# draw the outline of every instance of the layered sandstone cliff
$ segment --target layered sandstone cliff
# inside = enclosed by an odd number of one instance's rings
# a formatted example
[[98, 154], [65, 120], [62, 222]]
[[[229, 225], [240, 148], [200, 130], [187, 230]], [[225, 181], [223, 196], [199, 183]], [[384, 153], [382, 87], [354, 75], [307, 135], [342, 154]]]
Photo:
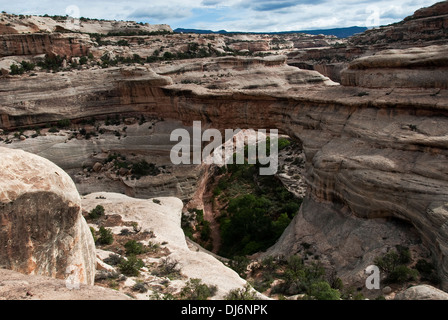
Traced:
[[[371, 29], [363, 33], [350, 37], [345, 41], [336, 45], [323, 47], [318, 49], [310, 48], [289, 53], [288, 58], [289, 64], [300, 67], [318, 71], [337, 82], [341, 82], [341, 71], [348, 67], [349, 63], [355, 59], [374, 55], [377, 51], [406, 49], [411, 48], [420, 48], [424, 50], [432, 51], [431, 47], [427, 49], [424, 47], [435, 46], [445, 46], [448, 35], [448, 7], [445, 0], [427, 8], [422, 8], [400, 22], [390, 25]], [[396, 76], [396, 78], [407, 77], [402, 74]], [[424, 77], [428, 78], [429, 74]]]
[[[218, 67], [216, 76], [203, 77], [203, 72], [212, 71], [193, 61], [189, 64], [171, 67], [152, 67], [164, 77], [144, 68], [128, 69], [93, 70], [71, 77], [70, 89], [64, 87], [61, 75], [39, 75], [60, 84], [52, 92], [36, 96], [38, 85], [36, 80], [28, 80], [28, 87], [16, 91], [16, 100], [11, 101], [6, 93], [1, 96], [3, 128], [21, 125], [31, 126], [62, 118], [78, 119], [115, 113], [135, 113], [182, 120], [185, 125], [191, 125], [193, 121], [202, 121], [205, 128], [275, 128], [301, 142], [306, 156], [306, 180], [310, 190], [303, 206], [311, 208], [327, 203], [330, 216], [338, 220], [349, 214], [360, 219], [397, 218], [411, 223], [433, 255], [445, 288], [448, 271], [446, 222], [448, 218], [446, 192], [448, 185], [446, 166], [447, 156], [447, 94], [444, 90], [428, 89], [411, 90], [398, 88], [377, 89], [335, 86], [324, 77], [278, 63], [271, 66], [269, 60], [263, 63], [235, 57], [226, 74], [218, 71], [223, 65], [219, 59], [210, 65]], [[275, 247], [292, 254], [290, 239], [300, 240], [300, 218], [296, 218], [283, 237]], [[226, 85], [240, 75], [243, 82], [236, 88]], [[359, 268], [372, 263], [373, 253], [361, 261]], [[335, 232], [338, 236], [350, 243], [349, 234]], [[5, 83], [12, 88], [18, 84], [18, 80], [12, 79]], [[84, 85], [83, 77], [91, 79], [89, 91]], [[378, 250], [386, 250], [389, 243], [383, 242]], [[103, 80], [120, 76], [115, 82]]]
[[422, 48], [413, 48], [398, 50], [391, 50], [381, 51], [372, 56], [368, 56], [356, 59], [349, 64], [347, 68], [341, 71], [341, 84], [348, 86], [355, 86], [371, 88], [379, 88], [383, 87], [398, 88], [402, 87], [413, 88], [431, 88], [448, 89], [448, 77], [446, 76], [448, 71], [448, 46], [443, 46], [430, 46]]
[[34, 56], [43, 54], [64, 56], [70, 58], [72, 57], [87, 56], [92, 45], [88, 35], [76, 34], [56, 34], [37, 33], [32, 35], [24, 34], [13, 34], [0, 36], [0, 57], [13, 56]]
[[[137, 32], [173, 32], [170, 26], [163, 24], [157, 25], [143, 24], [139, 24], [134, 21], [118, 21], [91, 19], [79, 17], [77, 18], [62, 16], [41, 16], [19, 15], [10, 14], [2, 12], [0, 15], [0, 34], [29, 34], [47, 32], [45, 33], [62, 32], [70, 32], [91, 33], [104, 34], [122, 32], [134, 33]], [[76, 12], [71, 13], [76, 17]]]
[[[346, 46], [308, 50], [297, 55], [260, 58], [229, 57], [157, 62], [151, 64], [65, 71], [61, 73], [36, 72], [34, 77], [4, 77], [0, 91], [0, 128], [6, 131], [56, 124], [60, 119], [70, 119], [75, 127], [87, 120], [105, 121], [109, 117], [163, 119], [165, 130], [149, 132], [147, 145], [144, 132], [151, 126], [129, 126], [129, 135], [120, 139], [101, 135], [92, 139], [68, 140], [68, 133], [54, 134], [32, 140], [4, 132], [1, 137], [9, 148], [20, 148], [40, 154], [63, 166], [78, 170], [83, 165], [91, 166], [113, 151], [130, 149], [145, 156], [161, 155], [165, 162], [171, 145], [167, 142], [168, 132], [176, 126], [189, 127], [195, 121], [202, 121], [203, 129], [216, 128], [222, 131], [229, 128], [278, 129], [301, 143], [306, 160], [305, 178], [308, 188], [302, 209], [277, 243], [266, 254], [290, 255], [300, 251], [300, 243], [307, 242], [349, 283], [363, 281], [364, 268], [373, 263], [375, 257], [398, 244], [407, 244], [416, 253], [432, 259], [442, 280], [442, 288], [448, 291], [448, 173], [446, 164], [448, 155], [448, 98], [446, 72], [446, 37], [436, 38], [440, 28], [445, 32], [446, 7], [443, 3], [421, 11], [401, 24], [375, 30], [356, 38]], [[164, 196], [164, 179], [149, 177], [138, 184], [118, 177], [121, 188], [114, 186], [109, 190], [134, 195], [150, 196], [143, 189], [160, 187]], [[101, 185], [102, 177], [92, 174], [89, 178], [82, 176], [76, 181], [84, 193], [93, 192], [86, 184], [94, 181]], [[408, 31], [417, 29], [427, 36], [422, 43], [414, 42], [419, 35]], [[178, 185], [179, 189], [200, 176], [194, 174]], [[346, 86], [340, 86], [321, 74], [307, 68], [321, 71]], [[294, 57], [300, 69], [286, 65]], [[95, 48], [100, 56], [105, 48]], [[132, 52], [133, 46], [119, 51]]]

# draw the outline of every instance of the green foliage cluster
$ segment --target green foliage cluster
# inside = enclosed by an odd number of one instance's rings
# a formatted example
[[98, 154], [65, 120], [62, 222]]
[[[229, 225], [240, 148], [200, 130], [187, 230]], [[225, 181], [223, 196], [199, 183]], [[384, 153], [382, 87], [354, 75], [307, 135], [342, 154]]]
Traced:
[[[208, 250], [212, 250], [211, 235], [211, 231], [210, 222], [204, 219], [204, 211], [201, 209], [189, 209], [189, 215], [183, 214], [181, 226], [186, 236], [193, 240], [197, 242]], [[195, 239], [194, 234], [198, 233], [199, 237]]]
[[117, 40], [117, 45], [122, 46], [129, 46], [129, 42], [127, 40], [121, 39], [118, 41]]
[[62, 68], [63, 62], [66, 57], [62, 57], [58, 55], [54, 56], [49, 56], [51, 55], [46, 54], [44, 60], [37, 63], [37, 65], [43, 69], [47, 70], [51, 70], [56, 72], [60, 70]]
[[227, 209], [223, 214], [220, 221], [222, 242], [219, 254], [230, 258], [234, 256], [248, 255], [265, 249], [274, 244], [300, 208], [301, 200], [297, 198], [286, 190], [282, 184], [273, 176], [259, 176], [259, 165], [243, 164], [245, 165], [227, 165], [227, 174], [220, 178], [217, 187], [213, 190], [214, 196], [221, 201], [228, 202]]
[[[258, 159], [254, 159], [255, 164], [249, 164], [249, 147], [245, 146], [245, 164], [228, 164], [218, 170], [218, 181], [216, 186], [213, 190], [214, 203], [219, 202], [222, 208], [220, 220], [221, 246], [218, 253], [222, 256], [229, 258], [248, 255], [264, 250], [273, 245], [289, 224], [300, 208], [302, 200], [297, 198], [285, 188], [283, 184], [274, 176], [260, 176], [259, 173], [262, 166]], [[278, 141], [279, 149], [284, 149], [292, 145], [291, 140], [281, 137]], [[267, 155], [270, 155], [270, 138], [266, 142]], [[235, 153], [233, 163], [237, 162]]]
[[144, 176], [157, 176], [161, 171], [155, 164], [149, 163], [144, 159], [134, 163], [127, 161], [125, 156], [120, 154], [114, 153], [113, 154], [109, 154], [107, 158], [105, 159], [105, 163], [114, 162], [114, 168], [116, 169], [125, 168], [131, 170], [134, 178], [139, 179]]
[[135, 255], [131, 255], [127, 259], [121, 258], [120, 263], [119, 262], [118, 267], [121, 273], [127, 276], [139, 276], [141, 267], [144, 267], [144, 262], [140, 259], [138, 259]]
[[113, 243], [114, 239], [111, 229], [108, 229], [102, 226], [101, 226], [98, 233], [99, 236], [98, 237], [96, 243], [100, 245], [109, 245]]
[[261, 282], [255, 284], [255, 288], [261, 291], [265, 291], [272, 283], [274, 279], [281, 279], [282, 281], [272, 288], [272, 293], [288, 295], [305, 294], [305, 299], [320, 300], [340, 300], [342, 295], [340, 290], [342, 290], [342, 285], [341, 280], [329, 282], [325, 270], [320, 263], [315, 262], [305, 263], [304, 259], [296, 254], [286, 259], [275, 259], [271, 257], [265, 258], [261, 263], [261, 267], [263, 278]]
[[11, 71], [10, 72], [11, 75], [20, 75], [25, 73], [26, 72], [31, 71], [35, 69], [35, 64], [25, 61], [23, 61], [19, 64], [21, 65], [12, 64], [10, 67]]
[[212, 297], [216, 294], [217, 290], [217, 286], [210, 286], [203, 283], [201, 279], [191, 278], [182, 289], [180, 293], [181, 299], [186, 300], [206, 300]]
[[156, 269], [152, 271], [152, 274], [159, 277], [167, 277], [172, 280], [177, 279], [182, 277], [181, 271], [178, 260], [167, 257], [168, 258], [163, 258], [161, 259], [159, 264]]
[[108, 126], [112, 125], [117, 126], [121, 124], [121, 121], [119, 115], [115, 115], [115, 117], [114, 118], [110, 118], [109, 114], [106, 118], [105, 123], [106, 126]]
[[168, 31], [162, 31], [164, 30], [156, 31], [134, 30], [125, 30], [123, 31], [114, 31], [108, 32], [107, 37], [112, 36], [148, 36], [161, 35], [165, 35], [172, 34], [172, 32]]
[[70, 127], [71, 123], [72, 122], [68, 119], [62, 119], [64, 120], [59, 120], [57, 123], [57, 127], [63, 129], [63, 128], [67, 128]]
[[437, 273], [435, 266], [431, 263], [423, 259], [419, 259], [416, 264], [415, 267], [418, 272], [419, 272], [422, 281], [428, 281], [436, 285], [440, 284], [440, 279]]
[[101, 205], [97, 205], [95, 208], [90, 211], [88, 215], [88, 219], [93, 219], [91, 220], [98, 219], [101, 217], [104, 216], [105, 210], [103, 206]]
[[253, 289], [249, 284], [245, 284], [244, 288], [231, 290], [224, 298], [226, 299], [224, 300], [242, 300], [246, 301], [259, 300], [257, 296], [255, 291]]
[[[145, 59], [141, 57], [137, 54], [133, 54], [133, 56], [132, 57], [128, 57], [118, 56], [113, 59], [107, 54], [105, 54], [100, 58], [101, 62], [97, 62], [102, 68], [106, 68], [112, 66], [116, 66], [120, 64], [130, 64], [134, 63], [143, 64], [147, 61]], [[125, 43], [121, 43], [122, 46]]]
[[397, 245], [395, 250], [391, 250], [387, 253], [380, 257], [377, 257], [374, 261], [375, 265], [379, 267], [382, 272], [386, 273], [386, 283], [404, 283], [410, 281], [417, 280], [419, 276], [418, 270], [410, 268], [407, 266], [411, 261], [411, 254], [409, 248], [403, 246]]
[[136, 241], [137, 240], [128, 240], [130, 241], [126, 242], [124, 246], [126, 251], [126, 255], [138, 255], [146, 252], [145, 246], [141, 243]]
[[155, 176], [159, 174], [160, 170], [156, 165], [152, 163], [149, 163], [144, 159], [140, 161], [131, 165], [131, 169], [134, 176], [138, 179], [141, 177], [146, 176]]

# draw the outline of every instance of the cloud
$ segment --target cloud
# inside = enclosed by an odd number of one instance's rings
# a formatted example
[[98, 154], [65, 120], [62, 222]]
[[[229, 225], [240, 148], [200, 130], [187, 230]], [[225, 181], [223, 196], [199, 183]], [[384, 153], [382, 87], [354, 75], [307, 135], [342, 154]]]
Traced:
[[244, 0], [239, 4], [243, 7], [251, 10], [258, 11], [274, 11], [287, 8], [291, 8], [303, 5], [312, 5], [314, 6], [325, 2], [330, 2], [326, 0], [315, 0], [317, 1], [309, 0], [262, 0], [256, 1], [248, 0]]
[[[92, 18], [142, 21], [142, 22], [170, 24], [172, 28], [194, 28], [215, 30], [267, 32], [272, 31], [287, 31], [356, 26], [364, 26], [371, 21], [378, 22], [383, 25], [399, 21], [421, 7], [429, 7], [439, 0], [400, 0], [396, 1], [384, 0], [348, 0], [342, 1], [314, 0], [171, 0], [163, 2], [152, 0], [135, 0], [131, 2], [124, 0], [115, 0], [111, 1], [101, 0], [60, 0], [56, 2], [49, 0], [32, 1], [26, 0], [16, 0], [2, 2], [2, 10], [12, 13], [21, 14], [36, 14], [65, 15], [67, 7], [74, 4], [79, 7], [81, 16]], [[368, 9], [373, 7], [377, 8], [378, 15]]]
[[223, 3], [225, 3], [225, 1], [219, 0], [203, 0], [201, 3], [201, 5], [206, 6], [214, 6], [219, 5]]
[[174, 10], [169, 7], [155, 6], [153, 7], [145, 7], [137, 9], [128, 15], [128, 19], [133, 19], [140, 20], [145, 19], [161, 21], [166, 20], [170, 20], [181, 19], [189, 17], [192, 13], [190, 9], [186, 8], [178, 7]]

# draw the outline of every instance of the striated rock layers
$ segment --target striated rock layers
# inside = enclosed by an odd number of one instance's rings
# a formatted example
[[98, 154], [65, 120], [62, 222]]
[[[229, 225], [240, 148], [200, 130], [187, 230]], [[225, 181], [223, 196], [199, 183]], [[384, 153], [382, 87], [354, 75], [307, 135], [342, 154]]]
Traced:
[[0, 57], [11, 56], [36, 55], [45, 54], [72, 57], [87, 56], [91, 45], [90, 37], [86, 35], [72, 33], [68, 34], [56, 33], [52, 34], [42, 33], [37, 33], [35, 34], [13, 34], [0, 36]]
[[124, 21], [102, 20], [84, 18], [76, 19], [64, 16], [47, 16], [15, 15], [2, 12], [0, 15], [0, 34], [21, 34], [40, 33], [44, 32], [48, 33], [57, 32], [70, 32], [93, 33], [103, 34], [114, 33], [138, 33], [161, 32], [172, 33], [173, 31], [169, 25], [163, 24], [154, 25], [146, 23], [142, 24], [132, 21]]
[[[424, 48], [431, 46], [446, 45], [448, 36], [448, 6], [445, 0], [427, 8], [423, 8], [398, 23], [371, 29], [363, 33], [355, 35], [347, 39], [345, 43], [341, 43], [337, 45], [321, 48], [300, 50], [289, 54], [288, 64], [308, 69], [316, 70], [329, 77], [336, 82], [341, 82], [341, 71], [347, 67], [352, 60], [373, 55], [379, 51], [390, 50], [396, 50], [420, 47], [422, 51], [427, 50], [431, 52], [432, 48]], [[398, 71], [396, 78], [411, 78], [407, 75]], [[422, 76], [432, 84], [431, 76], [427, 73]], [[377, 79], [378, 84], [383, 80], [381, 74]], [[401, 79], [402, 84], [407, 79]], [[417, 73], [414, 78], [420, 76]], [[435, 78], [439, 78], [438, 73]], [[424, 82], [422, 77], [420, 82]]]
[[433, 88], [448, 89], [448, 46], [430, 46], [422, 48], [414, 48], [398, 50], [388, 50], [379, 52], [372, 56], [362, 57], [351, 62], [348, 67], [341, 72], [341, 84], [348, 86], [356, 86], [372, 88], [391, 87], [426, 88]]
[[[117, 113], [138, 113], [183, 121], [184, 125], [192, 125], [192, 121], [202, 121], [204, 129], [210, 127], [223, 130], [229, 128], [277, 129], [301, 142], [306, 158], [306, 180], [309, 192], [303, 206], [328, 210], [328, 224], [334, 224], [347, 216], [363, 219], [398, 219], [412, 223], [435, 258], [444, 289], [448, 289], [448, 161], [448, 91], [435, 88], [417, 89], [391, 88], [384, 89], [336, 86], [318, 73], [286, 66], [282, 58], [257, 59], [221, 58], [168, 66], [152, 66], [160, 75], [148, 68], [93, 70], [69, 75], [40, 74], [35, 78], [7, 79], [0, 95], [1, 128], [34, 125], [65, 118], [78, 119]], [[301, 241], [300, 218], [296, 218], [275, 247], [275, 251], [290, 254], [296, 253], [289, 243], [282, 239]], [[327, 243], [337, 250], [336, 243], [351, 243], [349, 230], [328, 234], [339, 237], [337, 242], [328, 237]], [[49, 92], [39, 85], [45, 79], [56, 85]], [[364, 248], [360, 246], [359, 256], [363, 256]], [[8, 92], [12, 91], [16, 93], [13, 100]], [[362, 260], [364, 266], [374, 261]], [[375, 239], [383, 239], [379, 234]]]
[[1, 268], [13, 270], [26, 274], [33, 274], [68, 280], [74, 283], [93, 284], [95, 273], [95, 247], [92, 235], [81, 213], [81, 200], [73, 182], [64, 171], [49, 161], [38, 156], [18, 150], [14, 150], [1, 147], [0, 152], [2, 158], [0, 166], [0, 242], [3, 246], [0, 252], [0, 264]]

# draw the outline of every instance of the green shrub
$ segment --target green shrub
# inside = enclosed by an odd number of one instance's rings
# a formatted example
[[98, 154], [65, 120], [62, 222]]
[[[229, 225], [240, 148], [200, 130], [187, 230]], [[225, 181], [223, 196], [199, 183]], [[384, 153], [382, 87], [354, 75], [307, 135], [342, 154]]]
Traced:
[[278, 150], [282, 150], [291, 145], [291, 141], [285, 138], [279, 138], [278, 141]]
[[210, 286], [203, 284], [201, 279], [192, 278], [188, 281], [185, 286], [180, 293], [182, 299], [187, 300], [206, 300], [211, 297], [215, 295], [217, 291], [217, 286]]
[[160, 173], [160, 169], [158, 169], [156, 165], [152, 163], [148, 163], [146, 160], [142, 160], [139, 162], [134, 164], [133, 163], [131, 168], [133, 175], [134, 175], [138, 178], [144, 176], [149, 176], [147, 175], [155, 176], [159, 174]]
[[332, 289], [328, 282], [324, 281], [319, 281], [321, 282], [316, 282], [311, 285], [307, 293], [307, 296], [313, 298], [317, 300], [339, 300], [341, 299], [341, 295], [339, 291], [335, 289]]
[[256, 294], [256, 293], [249, 284], [245, 284], [244, 288], [231, 290], [225, 297], [225, 300], [259, 300]]
[[23, 61], [19, 64], [21, 65], [12, 64], [10, 67], [11, 71], [10, 72], [11, 75], [20, 75], [26, 72], [31, 71], [35, 69], [35, 64], [25, 61]]
[[145, 266], [142, 260], [137, 258], [135, 255], [131, 255], [133, 256], [128, 257], [128, 259], [122, 259], [118, 267], [121, 273], [122, 273], [127, 276], [135, 276], [133, 277], [139, 276], [141, 268]]
[[103, 260], [103, 261], [108, 264], [112, 266], [120, 265], [119, 264], [123, 261], [121, 260], [124, 259], [117, 254], [113, 254], [113, 253]]
[[107, 229], [103, 227], [100, 227], [99, 232], [99, 236], [97, 240], [97, 243], [101, 245], [108, 245], [112, 244], [114, 240], [113, 235], [111, 229]]
[[[82, 56], [79, 60], [79, 63], [80, 65], [84, 65], [88, 63], [88, 58], [86, 56]], [[93, 59], [93, 56], [92, 57]]]
[[211, 235], [211, 231], [210, 222], [204, 220], [201, 227], [200, 236], [201, 240], [206, 242], [207, 241], [209, 240]]
[[145, 252], [145, 249], [143, 244], [134, 240], [128, 240], [130, 241], [126, 242], [124, 246], [126, 250], [126, 254], [129, 255], [137, 255], [141, 254]]
[[167, 257], [168, 258], [161, 259], [160, 263], [157, 268], [157, 269], [153, 271], [153, 274], [160, 277], [167, 277], [171, 279], [175, 279], [181, 277], [181, 272], [178, 260]]
[[35, 64], [30, 62], [24, 61], [22, 61], [21, 64], [22, 67], [25, 72], [34, 70], [35, 68]]
[[409, 281], [413, 281], [417, 280], [419, 274], [417, 270], [408, 268], [407, 266], [403, 265], [399, 265], [387, 275], [386, 281], [393, 283], [403, 283]]
[[415, 280], [419, 277], [419, 272], [406, 266], [412, 260], [409, 248], [403, 246], [397, 245], [396, 250], [392, 250], [387, 253], [381, 257], [377, 257], [374, 262], [382, 271], [386, 273], [386, 282], [393, 283], [403, 283], [409, 281]]
[[98, 219], [103, 216], [104, 216], [105, 210], [103, 206], [101, 205], [97, 205], [96, 207], [89, 212], [88, 217], [90, 219]]
[[44, 61], [38, 62], [37, 65], [42, 68], [46, 70], [49, 70], [58, 71], [62, 68], [63, 62], [65, 58], [58, 55], [54, 56], [45, 55], [45, 57]]
[[246, 278], [246, 273], [247, 267], [250, 261], [247, 257], [243, 256], [236, 256], [234, 257], [229, 262], [229, 267], [238, 273], [242, 278]]
[[64, 120], [59, 120], [57, 124], [57, 127], [60, 128], [66, 128], [70, 127], [71, 123], [72, 122], [68, 119], [62, 119]]

